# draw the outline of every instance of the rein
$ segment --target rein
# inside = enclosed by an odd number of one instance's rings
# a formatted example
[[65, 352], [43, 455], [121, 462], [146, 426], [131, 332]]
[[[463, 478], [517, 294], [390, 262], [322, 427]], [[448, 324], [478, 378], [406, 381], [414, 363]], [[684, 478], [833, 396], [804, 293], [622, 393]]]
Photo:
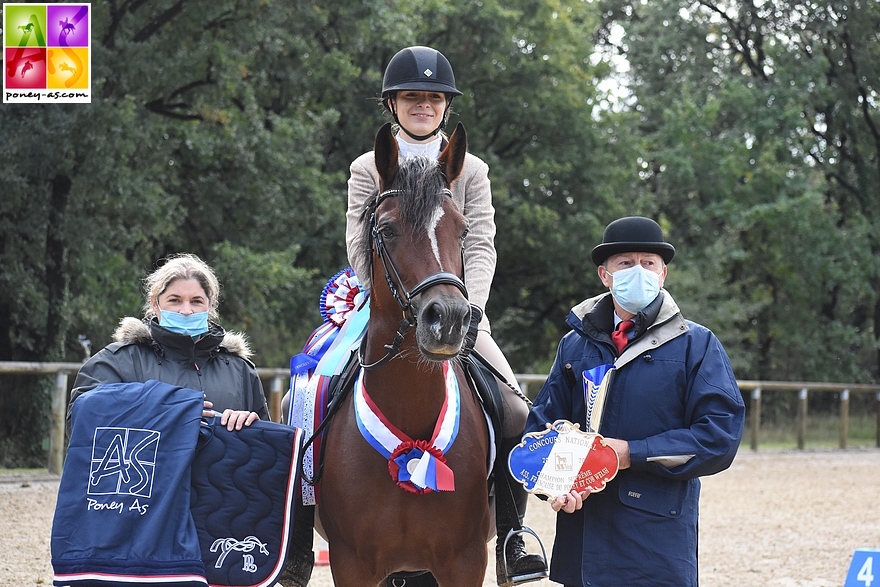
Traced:
[[[454, 274], [447, 272], [439, 272], [431, 275], [421, 281], [409, 291], [404, 286], [385, 244], [384, 239], [377, 225], [376, 213], [381, 203], [388, 198], [404, 194], [405, 190], [389, 189], [379, 194], [372, 205], [369, 223], [372, 244], [382, 263], [389, 290], [401, 309], [403, 316], [392, 344], [385, 344], [386, 355], [372, 364], [366, 364], [364, 354], [366, 335], [362, 340], [358, 353], [362, 369], [369, 370], [378, 368], [400, 354], [400, 348], [407, 333], [417, 322], [412, 303], [413, 298], [433, 287], [440, 285], [453, 285], [468, 299], [468, 293], [463, 280]], [[443, 193], [451, 198], [452, 193], [448, 188], [444, 188]], [[461, 249], [462, 261], [464, 267], [463, 244]]]

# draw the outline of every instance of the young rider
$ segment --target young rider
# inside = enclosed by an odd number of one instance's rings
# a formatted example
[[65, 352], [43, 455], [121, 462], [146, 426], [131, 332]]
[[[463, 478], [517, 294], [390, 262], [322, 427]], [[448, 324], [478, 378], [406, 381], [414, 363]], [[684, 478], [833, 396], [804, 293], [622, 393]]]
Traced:
[[[507, 381], [499, 384], [504, 405], [504, 416], [500, 458], [505, 458], [514, 445], [520, 442], [528, 412], [528, 405], [520, 392], [513, 371], [491, 334], [489, 321], [484, 312], [496, 266], [494, 211], [487, 164], [468, 152], [460, 177], [450, 186], [454, 201], [467, 218], [469, 230], [464, 242], [464, 271], [469, 300], [480, 319], [474, 348], [501, 373]], [[384, 73], [381, 100], [397, 127], [397, 143], [402, 157], [418, 155], [437, 158], [447, 142], [443, 131], [448, 121], [453, 98], [462, 94], [456, 87], [453, 69], [443, 54], [430, 47], [414, 46], [402, 50], [392, 57]], [[506, 568], [502, 547], [509, 530], [519, 526], [525, 511], [528, 496], [520, 484], [510, 479], [509, 484], [513, 494], [496, 484], [496, 520], [498, 543], [496, 550], [496, 568], [500, 585], [510, 585], [512, 577], [540, 577], [546, 568], [543, 557], [526, 552], [521, 536], [515, 535], [508, 543]], [[364, 203], [379, 190], [379, 178], [371, 150], [357, 158], [350, 166], [346, 238], [349, 261], [363, 285], [371, 288], [369, 266], [362, 243], [362, 212]]]

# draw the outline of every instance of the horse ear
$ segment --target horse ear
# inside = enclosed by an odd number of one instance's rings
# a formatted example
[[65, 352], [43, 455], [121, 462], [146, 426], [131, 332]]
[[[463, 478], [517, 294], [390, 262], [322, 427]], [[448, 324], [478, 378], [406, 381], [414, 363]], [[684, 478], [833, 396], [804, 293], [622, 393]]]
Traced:
[[438, 157], [447, 180], [450, 185], [458, 178], [462, 171], [468, 147], [466, 130], [463, 124], [459, 122], [451, 136], [446, 147]]
[[392, 125], [390, 122], [383, 125], [379, 130], [376, 135], [374, 146], [375, 160], [376, 167], [380, 178], [380, 185], [386, 188], [392, 184], [398, 169], [399, 152], [396, 139], [392, 133]]

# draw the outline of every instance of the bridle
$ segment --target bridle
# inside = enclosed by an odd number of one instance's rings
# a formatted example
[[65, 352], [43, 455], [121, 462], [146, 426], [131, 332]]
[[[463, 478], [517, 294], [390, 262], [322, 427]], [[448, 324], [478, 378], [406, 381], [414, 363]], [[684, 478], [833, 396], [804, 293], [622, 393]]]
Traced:
[[[400, 354], [400, 348], [405, 336], [412, 327], [417, 324], [417, 318], [413, 309], [413, 298], [433, 287], [440, 285], [451, 285], [457, 288], [467, 300], [468, 294], [464, 281], [456, 275], [448, 272], [439, 272], [431, 275], [421, 281], [410, 290], [406, 289], [387, 249], [382, 235], [377, 225], [376, 212], [383, 201], [390, 197], [395, 197], [406, 192], [399, 189], [388, 189], [379, 194], [371, 205], [369, 224], [371, 241], [375, 251], [382, 263], [389, 290], [401, 309], [403, 316], [392, 344], [383, 345], [387, 352], [383, 358], [371, 364], [365, 364], [364, 348], [367, 336], [363, 337], [359, 351], [359, 358], [362, 368], [368, 370], [380, 367]], [[452, 193], [448, 188], [444, 188], [443, 193], [451, 198]], [[464, 265], [463, 243], [461, 250], [463, 268]]]

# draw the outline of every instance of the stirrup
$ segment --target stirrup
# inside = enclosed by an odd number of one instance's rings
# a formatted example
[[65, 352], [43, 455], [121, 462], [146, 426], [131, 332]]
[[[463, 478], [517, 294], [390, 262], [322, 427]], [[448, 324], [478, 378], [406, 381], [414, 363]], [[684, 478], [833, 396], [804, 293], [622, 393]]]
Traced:
[[[549, 570], [547, 566], [547, 559], [545, 547], [539, 536], [530, 527], [522, 525], [519, 530], [510, 529], [504, 541], [502, 553], [502, 557], [504, 562], [504, 573], [503, 577], [498, 577], [500, 587], [509, 587], [528, 582], [540, 580], [549, 577]], [[541, 571], [525, 573], [512, 576], [508, 567], [507, 552], [507, 547], [510, 540], [517, 535], [522, 535], [526, 533], [531, 534], [538, 542], [542, 551], [542, 557], [544, 561], [544, 569]]]

